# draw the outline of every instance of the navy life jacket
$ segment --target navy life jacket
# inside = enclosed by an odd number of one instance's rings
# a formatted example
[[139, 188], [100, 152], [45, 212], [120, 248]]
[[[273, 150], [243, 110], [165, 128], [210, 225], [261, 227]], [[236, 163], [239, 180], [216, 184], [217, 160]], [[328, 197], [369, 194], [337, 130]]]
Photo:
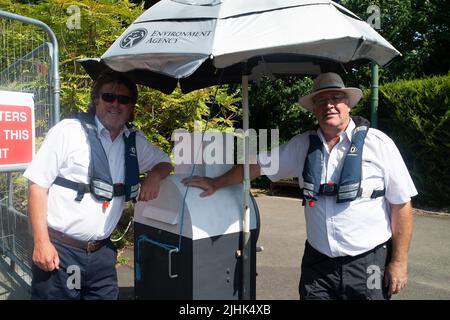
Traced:
[[55, 179], [54, 184], [75, 190], [77, 192], [76, 201], [81, 201], [85, 193], [90, 193], [98, 200], [103, 202], [103, 207], [106, 208], [113, 197], [125, 195], [125, 201], [135, 200], [137, 196], [139, 187], [139, 169], [136, 151], [136, 132], [132, 130], [128, 136], [122, 135], [125, 143], [125, 184], [114, 184], [112, 180], [108, 160], [105, 151], [97, 134], [97, 127], [95, 121], [94, 115], [89, 113], [79, 113], [77, 117], [85, 131], [89, 142], [91, 157], [89, 167], [89, 184], [75, 182], [61, 177]]
[[[343, 166], [338, 184], [331, 183], [321, 184], [321, 174], [324, 160], [322, 151], [323, 145], [318, 135], [314, 133], [309, 136], [310, 143], [302, 175], [304, 180], [303, 197], [305, 201], [309, 201], [310, 206], [313, 206], [318, 195], [333, 196], [337, 197], [336, 203], [343, 203], [353, 201], [362, 194], [361, 184], [362, 172], [362, 155], [364, 143], [370, 124], [368, 120], [358, 116], [352, 117], [353, 122], [357, 125], [353, 132], [351, 144], [350, 148], [345, 157]], [[374, 190], [369, 198], [376, 198], [384, 195], [386, 190]]]

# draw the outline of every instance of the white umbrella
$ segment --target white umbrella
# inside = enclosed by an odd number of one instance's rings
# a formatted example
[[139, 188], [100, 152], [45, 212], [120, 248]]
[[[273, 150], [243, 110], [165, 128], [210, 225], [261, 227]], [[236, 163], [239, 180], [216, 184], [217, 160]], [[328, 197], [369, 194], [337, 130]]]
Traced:
[[[365, 22], [343, 7], [331, 1], [307, 0], [162, 0], [143, 13], [115, 42], [103, 55], [100, 60], [86, 59], [80, 61], [92, 77], [108, 68], [129, 74], [137, 83], [146, 85], [168, 93], [172, 92], [178, 82], [184, 93], [216, 84], [242, 82], [243, 102], [243, 127], [245, 133], [248, 129], [248, 80], [256, 79], [262, 75], [276, 76], [286, 74], [314, 75], [323, 72], [332, 71], [340, 73], [371, 61], [384, 67], [400, 54], [394, 47]], [[246, 147], [244, 161], [244, 208], [243, 227], [244, 239], [243, 256], [248, 258], [249, 220], [249, 192], [250, 186], [248, 156]], [[248, 297], [248, 278], [244, 283], [243, 298]], [[249, 263], [244, 261], [243, 275], [249, 274]]]
[[[247, 70], [257, 76], [264, 74], [296, 74], [311, 75], [326, 71], [342, 72], [371, 61], [384, 66], [400, 53], [365, 22], [343, 7], [331, 1], [280, 0], [162, 0], [143, 13], [115, 42], [102, 56], [101, 60], [112, 69], [123, 72], [130, 72], [138, 83], [154, 87], [164, 92], [172, 92], [178, 81], [185, 92], [217, 84], [220, 72], [216, 69], [223, 70], [221, 83], [240, 82], [242, 73], [242, 62], [246, 62]], [[83, 61], [91, 75], [105, 68], [103, 64], [98, 65], [95, 60]]]

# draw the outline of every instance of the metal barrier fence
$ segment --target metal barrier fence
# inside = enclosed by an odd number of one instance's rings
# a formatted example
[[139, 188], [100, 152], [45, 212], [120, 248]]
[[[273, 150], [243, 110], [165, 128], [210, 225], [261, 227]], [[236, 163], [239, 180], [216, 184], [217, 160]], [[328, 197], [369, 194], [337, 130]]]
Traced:
[[[40, 144], [49, 128], [59, 120], [59, 81], [58, 58], [58, 46], [55, 35], [49, 27], [40, 21], [17, 15], [0, 10], [0, 90], [32, 93], [34, 97], [35, 128], [36, 144]], [[0, 299], [25, 299], [29, 297], [31, 278], [31, 259], [33, 244], [27, 213], [27, 180], [22, 176], [23, 172], [0, 172]]]

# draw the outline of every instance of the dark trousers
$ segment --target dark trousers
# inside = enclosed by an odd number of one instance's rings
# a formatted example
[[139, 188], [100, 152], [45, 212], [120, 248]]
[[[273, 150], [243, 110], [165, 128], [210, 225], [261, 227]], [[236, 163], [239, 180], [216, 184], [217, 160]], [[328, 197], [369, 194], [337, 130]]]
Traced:
[[385, 268], [390, 260], [391, 250], [391, 242], [390, 240], [369, 251], [356, 256], [348, 256], [331, 258], [321, 253], [315, 249], [306, 241], [304, 254], [301, 267], [301, 275], [299, 287], [300, 299], [309, 300], [388, 300], [388, 288], [384, 286], [384, 274]]
[[119, 291], [118, 287], [117, 274], [115, 266], [116, 263], [117, 251], [113, 244], [109, 241], [95, 252], [89, 252], [52, 239], [52, 242], [58, 253], [60, 261], [59, 270], [54, 270], [51, 272], [46, 272], [33, 265], [32, 270], [33, 277], [31, 291], [31, 298], [34, 300], [89, 300], [100, 299], [117, 300]]

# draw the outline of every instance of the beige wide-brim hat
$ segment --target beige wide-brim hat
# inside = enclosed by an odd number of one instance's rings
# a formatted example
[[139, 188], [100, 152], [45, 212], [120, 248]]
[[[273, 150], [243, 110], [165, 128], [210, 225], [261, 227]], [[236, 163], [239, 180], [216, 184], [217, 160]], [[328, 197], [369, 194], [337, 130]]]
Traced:
[[313, 113], [313, 97], [322, 92], [331, 91], [340, 91], [344, 92], [349, 100], [349, 107], [351, 108], [358, 103], [362, 96], [362, 92], [360, 89], [352, 87], [345, 87], [344, 83], [342, 79], [339, 75], [335, 73], [330, 72], [321, 74], [315, 78], [313, 86], [311, 93], [305, 96], [299, 98], [299, 104], [307, 110]]

